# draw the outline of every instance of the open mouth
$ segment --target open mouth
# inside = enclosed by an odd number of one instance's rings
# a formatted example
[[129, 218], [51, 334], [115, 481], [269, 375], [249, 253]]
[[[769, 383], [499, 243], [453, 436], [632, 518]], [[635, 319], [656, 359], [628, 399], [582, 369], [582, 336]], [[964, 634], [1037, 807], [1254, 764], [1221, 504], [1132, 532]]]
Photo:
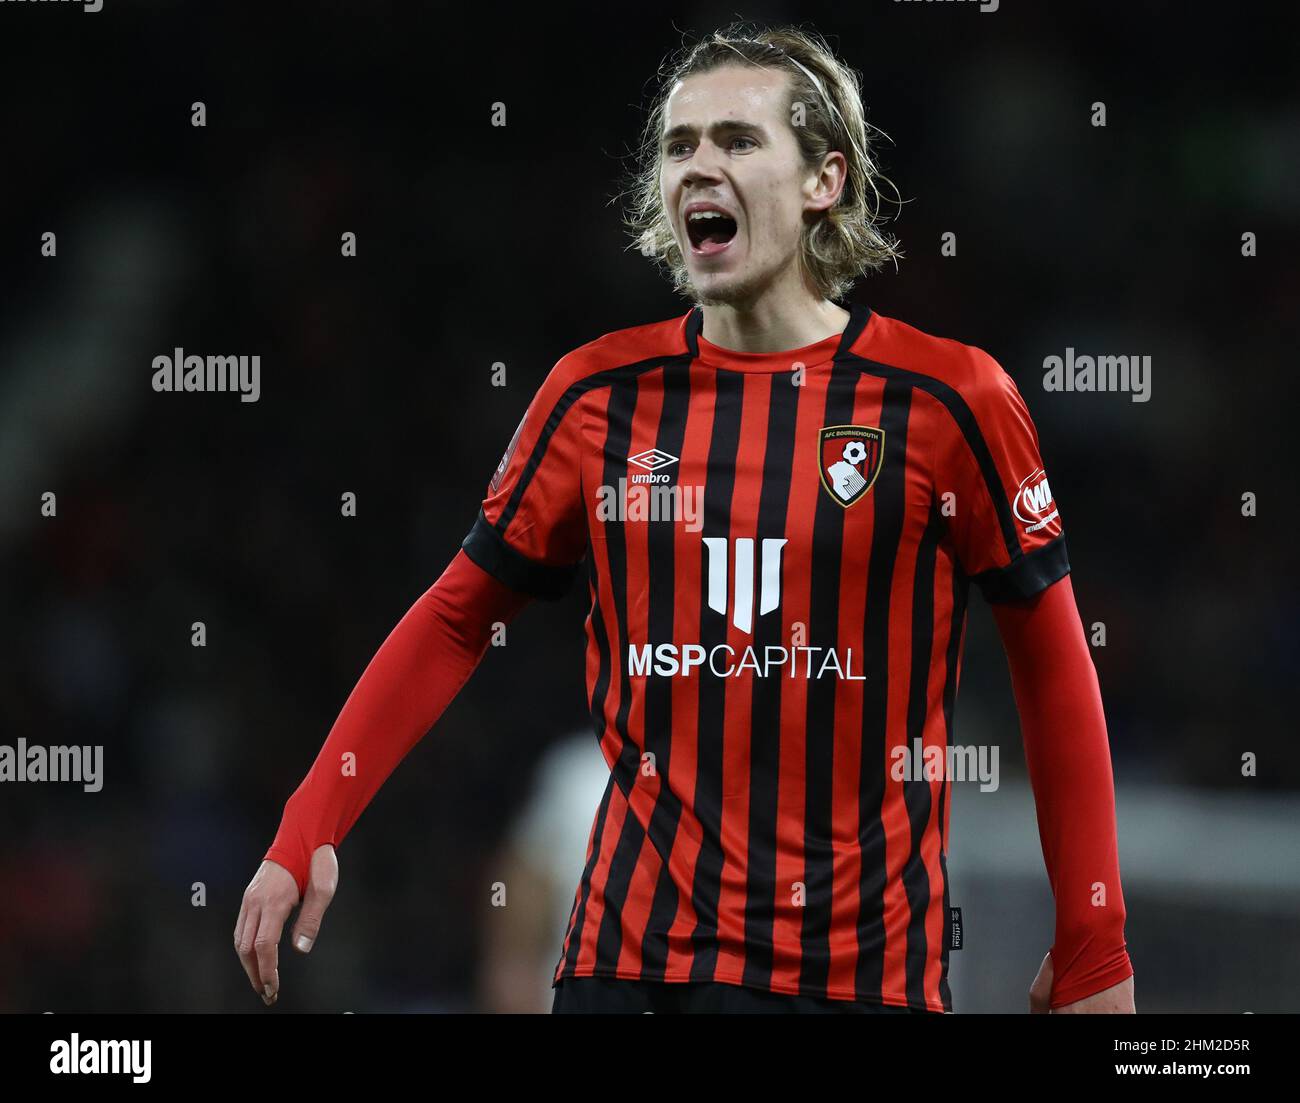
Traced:
[[686, 219], [686, 227], [692, 250], [696, 253], [706, 255], [720, 251], [730, 244], [737, 232], [737, 223], [733, 218], [719, 211], [711, 210], [697, 210], [689, 214]]

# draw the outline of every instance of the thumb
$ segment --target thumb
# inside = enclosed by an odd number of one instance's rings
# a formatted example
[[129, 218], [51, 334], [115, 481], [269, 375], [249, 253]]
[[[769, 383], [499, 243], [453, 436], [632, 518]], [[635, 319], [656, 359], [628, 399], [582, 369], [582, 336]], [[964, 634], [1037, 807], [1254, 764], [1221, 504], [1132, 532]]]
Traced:
[[327, 844], [318, 848], [313, 855], [310, 874], [302, 905], [293, 928], [291, 942], [295, 949], [303, 953], [310, 952], [318, 936], [323, 916], [332, 900], [337, 887], [338, 877], [337, 857], [332, 846]]

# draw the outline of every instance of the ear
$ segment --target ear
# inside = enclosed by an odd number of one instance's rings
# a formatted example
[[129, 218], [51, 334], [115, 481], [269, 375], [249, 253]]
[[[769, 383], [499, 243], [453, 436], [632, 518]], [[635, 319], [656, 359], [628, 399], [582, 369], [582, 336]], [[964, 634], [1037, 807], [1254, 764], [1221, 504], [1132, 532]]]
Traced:
[[805, 211], [818, 212], [828, 210], [838, 201], [843, 191], [847, 177], [847, 162], [843, 153], [838, 151], [830, 151], [823, 158], [820, 168], [809, 176], [809, 181], [805, 189]]

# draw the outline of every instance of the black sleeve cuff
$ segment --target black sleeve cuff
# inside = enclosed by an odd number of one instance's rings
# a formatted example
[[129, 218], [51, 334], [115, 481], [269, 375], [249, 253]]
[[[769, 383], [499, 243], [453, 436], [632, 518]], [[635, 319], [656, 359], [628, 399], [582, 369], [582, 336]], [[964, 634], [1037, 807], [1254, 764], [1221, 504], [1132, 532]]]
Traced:
[[467, 556], [477, 565], [514, 590], [545, 600], [556, 600], [563, 597], [571, 587], [580, 565], [552, 566], [528, 558], [509, 545], [488, 521], [481, 507], [475, 523], [461, 545]]
[[1034, 596], [1071, 571], [1063, 534], [1049, 543], [1019, 558], [1006, 567], [987, 570], [971, 577], [990, 603], [1019, 600]]

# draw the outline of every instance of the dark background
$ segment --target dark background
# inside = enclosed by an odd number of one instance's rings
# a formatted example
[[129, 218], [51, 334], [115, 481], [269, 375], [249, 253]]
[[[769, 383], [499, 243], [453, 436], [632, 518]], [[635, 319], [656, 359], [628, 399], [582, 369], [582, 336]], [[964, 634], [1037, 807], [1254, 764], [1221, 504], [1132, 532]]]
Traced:
[[[1239, 848], [1251, 849], [1253, 810], [1297, 808], [1294, 443], [1300, 106], [1295, 42], [1258, 6], [1004, 2], [995, 14], [964, 3], [547, 6], [528, 15], [495, 5], [106, 3], [97, 15], [68, 4], [0, 4], [0, 287], [0, 743], [104, 744], [105, 789], [33, 784], [0, 786], [0, 1010], [259, 1009], [230, 945], [240, 896], [352, 685], [389, 630], [453, 557], [525, 405], [558, 357], [603, 333], [687, 310], [621, 230], [615, 197], [664, 53], [736, 17], [817, 28], [863, 76], [870, 121], [893, 137], [878, 154], [907, 202], [893, 225], [907, 258], [855, 287], [851, 297], [921, 329], [985, 348], [1015, 377], [1032, 411], [1066, 529], [1083, 623], [1105, 622], [1108, 646], [1096, 649], [1120, 795], [1122, 864], [1125, 786], [1153, 786], [1180, 799], [1190, 822], [1228, 797], [1246, 812]], [[527, 793], [542, 750], [585, 722], [581, 587], [561, 603], [528, 609], [341, 844], [341, 888], [310, 960], [283, 953], [281, 1009], [483, 1007], [475, 989], [492, 855]], [[1273, 835], [1278, 893], [1263, 919], [1244, 919], [1225, 860], [1206, 856], [1203, 871], [1220, 906], [1197, 941], [1205, 968], [1231, 978], [1208, 996], [1166, 935], [1179, 898], [1126, 883], [1139, 1008], [1294, 1010], [1296, 889], [1296, 840]], [[974, 602], [957, 730], [993, 732], [1010, 776], [1023, 771], [1014, 701], [991, 617]], [[261, 355], [262, 399], [153, 393], [151, 360], [179, 345], [188, 352]], [[1041, 363], [1069, 346], [1081, 353], [1151, 355], [1153, 398], [1044, 392]], [[1022, 939], [1020, 963], [1001, 998], [1016, 1008], [1050, 939], [1050, 923]], [[339, 516], [342, 492], [358, 494], [358, 517]], [[39, 255], [44, 231], [58, 233], [58, 258]], [[357, 258], [340, 257], [342, 232], [358, 234]], [[58, 494], [58, 518], [40, 517], [43, 492]], [[509, 387], [490, 386], [492, 362], [507, 364]], [[1258, 234], [1258, 257], [1241, 257], [1242, 232]], [[1241, 777], [1245, 751], [1259, 754], [1258, 777]], [[207, 623], [207, 647], [190, 646], [194, 620]], [[190, 126], [193, 101], [207, 104], [207, 127]], [[939, 256], [945, 231], [957, 233], [958, 256]], [[489, 125], [494, 102], [507, 104], [507, 127]], [[1241, 516], [1244, 492], [1258, 495], [1258, 517]], [[1089, 123], [1096, 100], [1107, 103], [1108, 126]], [[206, 907], [191, 906], [192, 883], [207, 885]]]

